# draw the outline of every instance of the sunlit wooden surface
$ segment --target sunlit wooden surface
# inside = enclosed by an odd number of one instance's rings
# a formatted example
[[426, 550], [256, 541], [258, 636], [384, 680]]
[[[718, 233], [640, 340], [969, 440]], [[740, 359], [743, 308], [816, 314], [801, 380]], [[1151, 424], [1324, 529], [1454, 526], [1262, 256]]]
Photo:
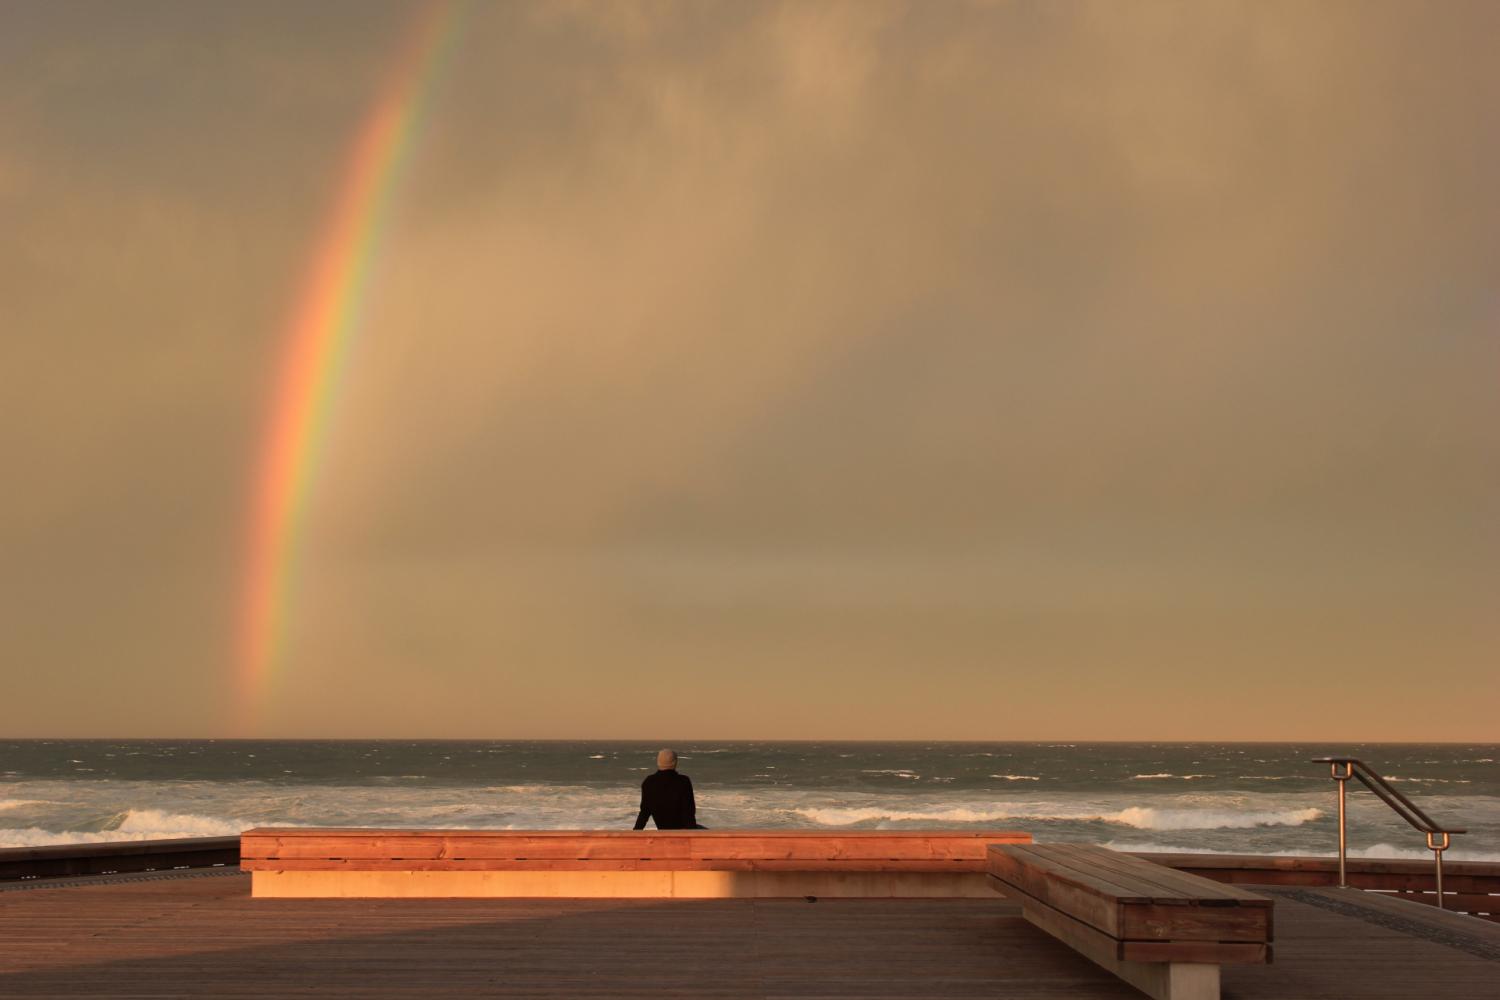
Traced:
[[[1017, 907], [1002, 899], [906, 900], [290, 900], [250, 898], [248, 875], [219, 875], [81, 887], [0, 891], [0, 997], [498, 996], [509, 997], [961, 998], [1138, 997], [1136, 993], [1022, 920]], [[1273, 966], [1227, 966], [1222, 974], [1225, 998], [1291, 1000], [1299, 998], [1500, 998], [1500, 934], [1492, 923], [1454, 915], [1408, 919], [1413, 903], [1382, 920], [1382, 909], [1333, 890], [1281, 888], [1276, 893], [1276, 957]]]
[[986, 850], [993, 844], [1031, 844], [1030, 834], [1013, 831], [847, 831], [835, 833], [793, 830], [543, 831], [257, 828], [242, 833], [240, 865], [251, 874], [256, 897], [396, 897], [719, 898], [816, 896], [841, 897], [993, 897], [986, 869]]

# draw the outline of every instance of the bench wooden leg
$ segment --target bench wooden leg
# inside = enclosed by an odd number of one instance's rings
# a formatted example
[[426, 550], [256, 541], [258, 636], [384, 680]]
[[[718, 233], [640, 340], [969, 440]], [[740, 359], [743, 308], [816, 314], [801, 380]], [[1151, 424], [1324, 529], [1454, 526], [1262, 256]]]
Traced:
[[1116, 957], [1116, 943], [1093, 929], [1035, 901], [1023, 899], [1023, 916], [1031, 923], [1156, 1000], [1220, 1000], [1220, 965], [1214, 964], [1128, 961]]
[[1113, 967], [1104, 966], [1146, 994], [1158, 1000], [1220, 1000], [1220, 965], [1213, 964], [1137, 962], [1116, 960]]

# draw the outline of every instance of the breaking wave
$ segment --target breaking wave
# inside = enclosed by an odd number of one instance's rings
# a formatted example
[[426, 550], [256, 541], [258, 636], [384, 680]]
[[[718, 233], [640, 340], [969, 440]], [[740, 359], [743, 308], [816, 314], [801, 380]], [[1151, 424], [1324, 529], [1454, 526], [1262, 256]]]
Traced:
[[[1130, 841], [1110, 840], [1100, 845], [1106, 848], [1123, 852], [1148, 853], [1232, 855], [1248, 854], [1283, 857], [1337, 857], [1335, 852], [1323, 850], [1258, 849], [1253, 851], [1212, 849], [1199, 845], [1173, 844], [1148, 841]], [[1421, 848], [1400, 847], [1386, 843], [1378, 843], [1369, 847], [1348, 849], [1348, 856], [1352, 858], [1415, 860], [1432, 862], [1431, 852]], [[1477, 850], [1465, 851], [1456, 846], [1445, 853], [1447, 860], [1500, 862], [1500, 852]]]
[[1099, 822], [1155, 831], [1242, 829], [1276, 826], [1299, 826], [1322, 817], [1322, 810], [1315, 808], [1280, 810], [1222, 810], [1162, 809], [1151, 807], [1130, 807], [1116, 812], [1054, 811], [960, 806], [946, 809], [904, 810], [881, 807], [846, 807], [800, 808], [792, 810], [798, 815], [824, 826], [846, 826], [870, 822], [976, 823], [1021, 820], [1037, 822], [1060, 821]]
[[1275, 810], [1196, 810], [1162, 809], [1151, 807], [1130, 807], [1113, 816], [1101, 817], [1108, 822], [1116, 822], [1142, 830], [1188, 830], [1243, 829], [1274, 826], [1299, 826], [1316, 820], [1323, 815], [1322, 809], [1314, 808]]
[[1002, 811], [989, 811], [960, 807], [945, 809], [909, 811], [878, 807], [834, 807], [818, 808], [794, 808], [793, 813], [823, 826], [848, 826], [864, 822], [881, 821], [917, 821], [955, 823], [977, 823], [1022, 817]]
[[153, 809], [127, 811], [110, 817], [101, 830], [79, 830], [57, 831], [34, 827], [15, 829], [0, 829], [0, 844], [20, 847], [59, 844], [238, 836], [243, 830], [255, 826], [252, 822], [208, 816], [172, 813]]

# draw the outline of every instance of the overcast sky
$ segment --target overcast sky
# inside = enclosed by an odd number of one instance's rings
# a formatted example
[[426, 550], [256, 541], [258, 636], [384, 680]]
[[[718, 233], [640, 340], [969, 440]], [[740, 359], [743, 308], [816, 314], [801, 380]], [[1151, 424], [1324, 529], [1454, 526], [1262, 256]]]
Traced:
[[[1500, 649], [1500, 4], [1351, 3], [599, 3], [477, 3], [466, 22], [400, 191], [314, 483], [290, 642], [255, 735], [459, 737], [1495, 739]], [[2, 736], [213, 736], [231, 733], [248, 506], [285, 326], [359, 126], [391, 75], [420, 8], [407, 3], [0, 0], [0, 658], [6, 689]]]

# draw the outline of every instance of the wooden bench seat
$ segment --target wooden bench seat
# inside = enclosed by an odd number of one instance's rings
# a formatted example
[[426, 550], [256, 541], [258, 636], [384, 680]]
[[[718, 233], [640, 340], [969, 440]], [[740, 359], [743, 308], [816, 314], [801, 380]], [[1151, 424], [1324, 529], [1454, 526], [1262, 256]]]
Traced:
[[254, 896], [500, 896], [523, 897], [923, 896], [990, 895], [985, 848], [992, 843], [1029, 844], [1030, 835], [1011, 831], [674, 831], [535, 831], [258, 828], [241, 834], [241, 868], [251, 873]]
[[1026, 919], [1151, 996], [1176, 1000], [1218, 1000], [1220, 965], [1234, 963], [1265, 963], [1271, 960], [1273, 901], [1250, 892], [1099, 847], [1084, 845], [995, 845], [988, 849], [989, 870], [995, 888], [1021, 903]]

